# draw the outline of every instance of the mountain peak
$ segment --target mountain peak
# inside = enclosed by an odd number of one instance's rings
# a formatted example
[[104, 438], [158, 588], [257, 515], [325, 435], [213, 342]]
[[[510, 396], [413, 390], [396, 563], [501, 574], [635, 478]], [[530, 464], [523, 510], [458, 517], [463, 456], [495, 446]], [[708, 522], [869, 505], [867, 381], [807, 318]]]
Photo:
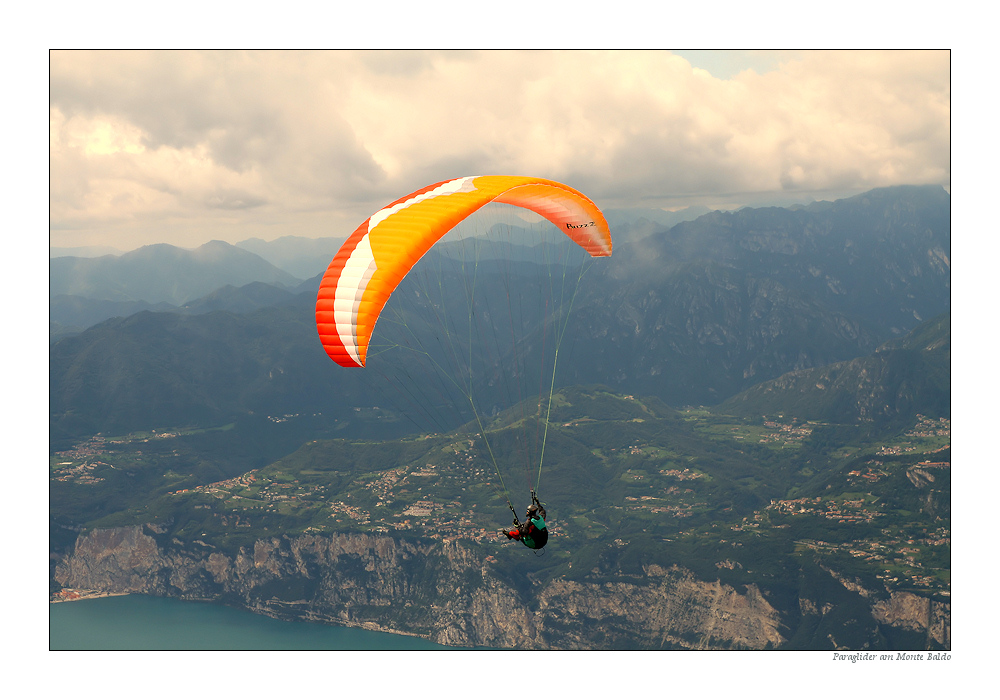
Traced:
[[214, 239], [194, 250], [188, 250], [168, 244], [147, 245], [118, 257], [107, 257], [94, 259], [72, 258], [55, 258], [50, 263], [51, 278], [50, 295], [68, 294], [100, 300], [163, 302], [179, 305], [204, 296], [225, 285], [241, 287], [255, 281], [292, 288], [302, 281], [273, 265], [254, 253]]

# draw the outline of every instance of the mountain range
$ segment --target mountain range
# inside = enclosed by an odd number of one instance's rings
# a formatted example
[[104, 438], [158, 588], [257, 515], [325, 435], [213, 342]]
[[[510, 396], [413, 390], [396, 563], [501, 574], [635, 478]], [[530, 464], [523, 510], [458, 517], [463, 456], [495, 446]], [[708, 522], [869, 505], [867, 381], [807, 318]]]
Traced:
[[247, 239], [236, 243], [236, 247], [253, 253], [275, 266], [299, 279], [308, 279], [323, 273], [332, 259], [347, 237], [327, 237], [314, 239], [295, 236], [284, 236], [269, 242], [258, 238]]
[[267, 262], [259, 256], [221, 241], [211, 241], [194, 250], [187, 250], [166, 244], [149, 245], [119, 256], [109, 255], [96, 258], [62, 257], [50, 259], [50, 297], [67, 295], [105, 301], [183, 304], [210, 293], [225, 285], [243, 286], [252, 282], [263, 282], [278, 286], [295, 287], [301, 280]]
[[[875, 190], [856, 197], [794, 209], [765, 208], [713, 213], [670, 227], [652, 227], [650, 235], [617, 246], [611, 258], [596, 263], [584, 276], [567, 331], [566, 358], [560, 360], [558, 384], [603, 384], [617, 391], [657, 396], [671, 405], [715, 405], [761, 384], [757, 397], [777, 395], [773, 380], [835, 385], [834, 369], [817, 378], [806, 372], [870, 356], [892, 362], [885, 370], [894, 376], [908, 349], [875, 353], [877, 349], [950, 308], [950, 197], [940, 187], [898, 187]], [[121, 313], [51, 344], [50, 395], [54, 435], [123, 431], [195, 421], [221, 424], [252, 411], [323, 412], [339, 416], [359, 406], [377, 404], [366, 385], [370, 378], [332, 366], [316, 339], [312, 312], [320, 275], [303, 282], [245, 250], [216, 241], [194, 251], [151, 245], [116, 258], [53, 258], [52, 321], [72, 325], [62, 311], [75, 303], [77, 319], [99, 306], [89, 319], [108, 313]], [[440, 278], [447, 297], [458, 297], [466, 281], [460, 271]], [[151, 304], [174, 304], [174, 309], [150, 308], [130, 315], [139, 299]], [[509, 274], [516, 281], [530, 270], [515, 266]], [[497, 367], [511, 360], [498, 355]]]
[[762, 382], [721, 403], [716, 410], [733, 415], [758, 415], [783, 413], [800, 419], [848, 424], [869, 423], [898, 427], [913, 420], [918, 413], [936, 416], [950, 416], [951, 396], [950, 312], [923, 323], [906, 336], [883, 344], [873, 354], [821, 367], [792, 371], [776, 379]]

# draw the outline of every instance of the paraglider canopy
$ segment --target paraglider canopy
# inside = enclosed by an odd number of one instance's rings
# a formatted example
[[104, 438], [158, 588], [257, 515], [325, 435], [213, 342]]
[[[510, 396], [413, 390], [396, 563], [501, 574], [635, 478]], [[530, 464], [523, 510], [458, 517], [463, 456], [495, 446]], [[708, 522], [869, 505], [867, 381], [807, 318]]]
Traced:
[[365, 367], [370, 338], [376, 322], [390, 295], [418, 260], [444, 235], [467, 217], [489, 203], [496, 202], [529, 209], [546, 218], [594, 258], [611, 255], [612, 243], [607, 222], [597, 206], [580, 192], [558, 182], [538, 178], [503, 176], [471, 176], [439, 182], [400, 198], [362, 223], [346, 241], [329, 266], [321, 282], [316, 305], [317, 329], [324, 348], [332, 360], [345, 367]]

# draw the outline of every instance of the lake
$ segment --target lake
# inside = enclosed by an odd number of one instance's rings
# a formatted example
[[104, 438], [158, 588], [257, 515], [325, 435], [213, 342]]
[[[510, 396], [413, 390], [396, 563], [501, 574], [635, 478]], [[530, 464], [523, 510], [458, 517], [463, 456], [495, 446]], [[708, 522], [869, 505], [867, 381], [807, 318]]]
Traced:
[[419, 638], [347, 627], [340, 627], [301, 621], [284, 621], [216, 604], [139, 595], [128, 595], [49, 604], [50, 650], [442, 650], [455, 649]]

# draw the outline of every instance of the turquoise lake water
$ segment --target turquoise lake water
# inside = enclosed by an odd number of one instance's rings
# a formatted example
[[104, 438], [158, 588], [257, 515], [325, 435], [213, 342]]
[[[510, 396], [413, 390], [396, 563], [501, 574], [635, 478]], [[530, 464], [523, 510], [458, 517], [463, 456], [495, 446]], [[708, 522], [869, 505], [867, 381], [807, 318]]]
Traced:
[[131, 595], [49, 604], [50, 650], [443, 650], [454, 649], [414, 637], [306, 622], [282, 621], [216, 604], [138, 595]]

